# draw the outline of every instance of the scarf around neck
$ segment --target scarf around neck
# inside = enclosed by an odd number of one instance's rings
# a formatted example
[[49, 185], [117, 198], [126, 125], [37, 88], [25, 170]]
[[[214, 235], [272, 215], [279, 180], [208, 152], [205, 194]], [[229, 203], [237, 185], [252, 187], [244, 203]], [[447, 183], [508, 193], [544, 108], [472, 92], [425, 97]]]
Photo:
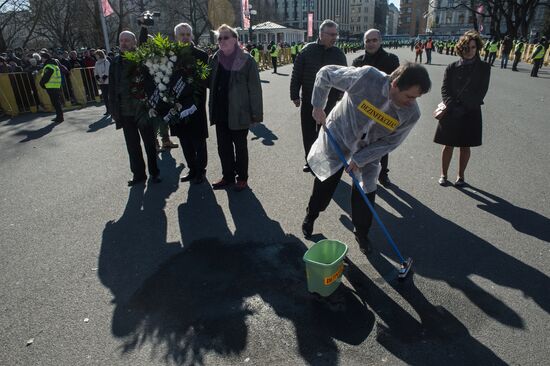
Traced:
[[219, 50], [218, 54], [218, 58], [219, 62], [226, 70], [231, 71], [238, 71], [243, 67], [246, 62], [246, 57], [241, 57], [244, 55], [244, 51], [236, 44], [233, 52], [229, 55], [225, 55], [221, 49]]

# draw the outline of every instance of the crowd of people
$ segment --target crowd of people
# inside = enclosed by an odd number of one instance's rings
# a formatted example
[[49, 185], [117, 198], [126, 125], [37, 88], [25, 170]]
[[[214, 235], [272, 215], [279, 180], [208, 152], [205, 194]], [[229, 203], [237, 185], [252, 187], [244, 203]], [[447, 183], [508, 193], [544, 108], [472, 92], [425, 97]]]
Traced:
[[[496, 37], [483, 41], [479, 51], [483, 50], [484, 56], [483, 60], [493, 67], [498, 53], [500, 50], [501, 59], [500, 68], [506, 69], [511, 55], [513, 54], [514, 58], [512, 71], [518, 71], [517, 67], [522, 58], [527, 44], [524, 38], [514, 39], [507, 35], [501, 40]], [[424, 51], [426, 55], [426, 64], [431, 64], [431, 58], [432, 52], [453, 56], [458, 54], [457, 49], [458, 39], [436, 40], [432, 40], [432, 36], [425, 40], [417, 39], [409, 43], [411, 49], [415, 54], [415, 62], [422, 62]], [[530, 77], [538, 77], [538, 71], [542, 66], [545, 54], [548, 49], [548, 42], [545, 37], [534, 39], [535, 48], [527, 58], [533, 64]]]
[[[399, 58], [385, 49], [409, 45], [401, 41], [384, 42], [380, 32], [374, 28], [365, 32], [362, 47], [365, 51], [348, 66], [345, 53], [358, 50], [357, 44], [338, 44], [338, 24], [326, 19], [320, 26], [318, 40], [308, 43], [240, 45], [237, 30], [225, 24], [216, 30], [217, 44], [201, 48], [195, 45], [191, 26], [183, 22], [173, 29], [176, 42], [191, 43], [193, 58], [209, 65], [210, 73], [206, 81], [190, 82], [189, 75], [177, 75], [185, 86], [178, 92], [176, 112], [186, 112], [187, 123], [173, 124], [161, 135], [164, 147], [180, 147], [170, 141], [170, 136], [178, 137], [188, 169], [180, 178], [183, 183], [202, 184], [206, 181], [208, 123], [214, 125], [222, 175], [212, 183], [212, 188], [240, 191], [248, 189], [249, 171], [247, 136], [251, 126], [264, 120], [262, 93], [257, 55], [261, 52], [268, 53], [273, 60], [273, 72], [277, 72], [277, 51], [289, 47], [293, 65], [290, 87], [290, 100], [300, 111], [304, 159], [303, 171], [315, 175], [313, 186], [302, 225], [303, 235], [312, 236], [315, 220], [327, 207], [344, 172], [354, 173], [369, 201], [374, 205], [378, 183], [387, 188], [392, 184], [389, 175], [389, 154], [403, 142], [421, 116], [416, 99], [430, 91], [431, 83], [428, 72], [422, 65], [422, 54], [426, 52], [426, 64], [432, 63], [432, 52], [457, 55], [460, 59], [447, 66], [441, 90], [442, 100], [434, 142], [442, 145], [440, 186], [449, 186], [448, 173], [454, 149], [459, 148], [458, 169], [454, 185], [460, 188], [466, 184], [465, 172], [471, 155], [470, 147], [482, 145], [482, 104], [488, 89], [495, 42], [484, 43], [477, 31], [468, 31], [457, 40], [418, 40], [409, 44], [417, 56], [414, 63], [400, 63]], [[128, 186], [143, 184], [147, 179], [147, 171], [152, 184], [162, 181], [157, 161], [158, 143], [154, 124], [138, 123], [145, 116], [153, 117], [160, 113], [155, 107], [132, 96], [132, 65], [122, 55], [133, 50], [148, 36], [144, 27], [139, 37], [126, 30], [119, 35], [119, 49], [110, 53], [100, 50], [61, 52], [57, 58], [48, 50], [22, 52], [20, 57], [1, 63], [0, 67], [34, 72], [42, 65], [45, 70], [40, 83], [48, 92], [58, 113], [60, 93], [50, 89], [59, 89], [64, 71], [79, 67], [94, 68], [94, 76], [105, 100], [106, 114], [111, 116], [118, 129], [123, 129], [132, 175]], [[356, 239], [362, 251], [370, 251], [370, 243], [368, 237], [372, 216], [358, 189], [354, 186], [351, 193], [352, 220]], [[507, 37], [498, 45], [505, 54], [523, 52], [524, 40], [514, 42]], [[539, 60], [546, 50], [545, 40], [541, 39], [533, 51], [532, 60]], [[145, 92], [149, 101], [155, 93], [155, 88], [146, 83]], [[347, 160], [343, 162], [330, 143], [336, 143]], [[480, 57], [480, 51], [486, 47], [487, 62]], [[507, 57], [503, 56], [501, 66], [507, 68]], [[64, 118], [58, 114], [55, 119], [59, 122]], [[517, 69], [517, 56], [512, 69]], [[147, 156], [143, 157], [142, 142]]]

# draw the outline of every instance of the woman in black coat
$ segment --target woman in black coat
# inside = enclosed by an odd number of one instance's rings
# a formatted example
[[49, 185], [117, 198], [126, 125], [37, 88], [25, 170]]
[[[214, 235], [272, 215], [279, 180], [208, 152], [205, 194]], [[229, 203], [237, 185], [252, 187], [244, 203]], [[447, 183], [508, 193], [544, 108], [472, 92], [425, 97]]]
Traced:
[[442, 88], [442, 98], [448, 109], [447, 114], [439, 121], [433, 142], [444, 145], [442, 152], [440, 185], [447, 185], [447, 173], [453, 153], [454, 147], [460, 147], [459, 168], [455, 186], [465, 186], [464, 175], [471, 154], [470, 147], [482, 145], [482, 119], [481, 106], [488, 89], [490, 77], [490, 65], [480, 60], [479, 51], [482, 47], [483, 43], [478, 33], [474, 31], [468, 31], [460, 39], [455, 48], [461, 59], [451, 64], [446, 68]]

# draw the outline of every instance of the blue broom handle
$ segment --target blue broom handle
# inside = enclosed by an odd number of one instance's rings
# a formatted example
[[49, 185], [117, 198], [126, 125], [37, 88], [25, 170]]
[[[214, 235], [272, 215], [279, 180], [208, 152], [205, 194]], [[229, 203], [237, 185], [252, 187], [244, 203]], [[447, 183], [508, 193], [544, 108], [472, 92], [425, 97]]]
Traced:
[[[374, 208], [361, 186], [353, 171], [350, 170], [348, 173], [351, 177], [356, 187], [367, 205], [372, 213], [374, 218], [380, 226], [387, 239], [402, 262], [406, 262], [405, 261], [398, 248], [387, 229], [376, 212]], [[343, 153], [338, 144], [334, 138], [332, 134], [324, 124], [323, 128], [327, 135], [331, 144], [337, 153], [344, 166], [346, 170], [349, 166], [345, 157]]]

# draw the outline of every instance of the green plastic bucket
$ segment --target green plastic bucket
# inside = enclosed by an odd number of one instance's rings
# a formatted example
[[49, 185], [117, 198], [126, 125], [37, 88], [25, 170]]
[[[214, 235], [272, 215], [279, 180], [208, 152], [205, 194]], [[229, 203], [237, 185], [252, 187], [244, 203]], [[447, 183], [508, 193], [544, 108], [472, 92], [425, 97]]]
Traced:
[[328, 296], [336, 290], [341, 282], [342, 273], [344, 268], [343, 260], [347, 253], [348, 249], [347, 245], [335, 240], [324, 239], [318, 242], [308, 249], [304, 255], [303, 259], [306, 264], [306, 271], [308, 290], [310, 292], [315, 292], [322, 296]]

